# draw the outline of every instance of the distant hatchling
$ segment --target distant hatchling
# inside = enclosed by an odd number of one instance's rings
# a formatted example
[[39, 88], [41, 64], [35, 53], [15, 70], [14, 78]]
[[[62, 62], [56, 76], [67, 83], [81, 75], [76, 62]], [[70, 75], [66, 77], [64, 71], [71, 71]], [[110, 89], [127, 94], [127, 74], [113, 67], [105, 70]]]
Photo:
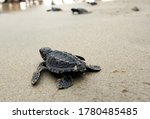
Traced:
[[97, 2], [87, 2], [88, 4], [93, 5], [97, 5]]
[[72, 14], [84, 14], [89, 13], [86, 9], [82, 8], [71, 8]]
[[85, 59], [82, 57], [77, 55], [73, 55], [69, 53], [62, 51], [55, 50], [51, 50], [51, 48], [46, 47], [42, 48], [39, 51], [44, 61], [40, 63], [36, 70], [33, 74], [31, 82], [34, 86], [38, 81], [40, 78], [41, 73], [43, 70], [47, 70], [53, 73], [61, 75], [61, 79], [58, 79], [57, 82], [57, 87], [60, 89], [64, 89], [69, 87], [73, 85], [72, 73], [77, 72], [75, 73], [83, 72], [81, 73], [88, 71], [99, 71], [101, 70], [100, 66], [92, 65], [88, 65], [85, 63]]
[[61, 8], [53, 7], [50, 9], [46, 10], [47, 12], [54, 11], [54, 12], [57, 11], [55, 12], [62, 11], [62, 9]]
[[139, 11], [139, 8], [136, 6], [131, 9], [136, 12]]

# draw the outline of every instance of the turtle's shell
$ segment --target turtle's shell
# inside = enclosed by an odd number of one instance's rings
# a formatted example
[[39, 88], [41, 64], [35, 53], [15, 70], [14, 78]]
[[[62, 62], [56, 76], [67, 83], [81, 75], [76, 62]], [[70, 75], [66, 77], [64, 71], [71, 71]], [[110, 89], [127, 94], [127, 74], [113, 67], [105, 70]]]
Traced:
[[69, 53], [65, 52], [63, 52], [55, 50], [55, 51], [50, 52], [47, 56], [46, 63], [46, 67], [47, 67], [49, 71], [56, 73], [62, 73], [77, 72], [84, 72], [86, 70], [86, 66], [85, 62], [81, 60], [77, 57]]

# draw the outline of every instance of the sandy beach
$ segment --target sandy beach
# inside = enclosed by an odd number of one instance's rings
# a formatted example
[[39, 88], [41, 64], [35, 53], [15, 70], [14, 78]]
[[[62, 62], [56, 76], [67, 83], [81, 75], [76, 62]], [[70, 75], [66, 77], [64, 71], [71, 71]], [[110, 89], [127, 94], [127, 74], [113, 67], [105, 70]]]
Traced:
[[[67, 102], [74, 101], [82, 102], [85, 101], [100, 102], [111, 101], [150, 101], [150, 6], [150, 0], [117, 0], [112, 2], [106, 2], [98, 1], [98, 5], [92, 6], [85, 3], [69, 4], [58, 6], [64, 10], [61, 12], [45, 12], [50, 7], [42, 5], [25, 10], [0, 14], [0, 101], [36, 101], [54, 101], [52, 102], [63, 101]], [[38, 50], [46, 46], [56, 50], [66, 51], [73, 54], [83, 56], [86, 60], [87, 64], [93, 64], [100, 65], [102, 69], [100, 72], [94, 73], [86, 73], [80, 76], [74, 76], [74, 85], [68, 89], [62, 90], [57, 90], [56, 83], [57, 77], [48, 72], [43, 73], [37, 86], [32, 87], [31, 82], [32, 75], [38, 65], [42, 60]], [[80, 15], [73, 15], [69, 9], [73, 7], [81, 7], [86, 9], [91, 12], [90, 14]], [[141, 11], [136, 12], [131, 9], [136, 5]]]

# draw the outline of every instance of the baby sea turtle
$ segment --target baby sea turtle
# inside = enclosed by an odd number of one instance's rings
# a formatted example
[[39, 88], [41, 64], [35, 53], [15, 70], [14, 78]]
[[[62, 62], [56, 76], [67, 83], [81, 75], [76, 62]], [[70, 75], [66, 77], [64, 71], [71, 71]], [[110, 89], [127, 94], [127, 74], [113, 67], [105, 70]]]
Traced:
[[62, 78], [57, 80], [57, 86], [60, 90], [61, 89], [67, 88], [73, 85], [73, 81], [72, 78], [71, 73], [76, 72], [84, 72], [88, 70], [89, 71], [99, 71], [101, 70], [100, 66], [91, 65], [87, 65], [84, 58], [80, 56], [74, 55], [71, 54], [66, 52], [54, 50], [51, 50], [51, 48], [45, 47], [43, 49], [42, 47], [39, 51], [44, 61], [40, 63], [38, 67], [36, 72], [33, 73], [32, 82], [31, 80], [32, 85], [35, 85], [40, 78], [40, 75], [42, 71], [46, 69], [47, 70], [51, 72], [56, 74], [60, 74], [62, 77]]
[[139, 10], [140, 9], [136, 6], [132, 8], [133, 11], [138, 12]]
[[55, 11], [53, 12], [58, 11], [56, 12], [61, 11], [63, 10], [61, 8], [53, 7], [52, 8], [47, 10], [47, 12], [53, 11]]
[[76, 14], [74, 13], [79, 14], [84, 14], [89, 13], [86, 9], [80, 8], [71, 8], [72, 14]]
[[97, 5], [97, 2], [87, 2], [88, 4], [93, 5]]

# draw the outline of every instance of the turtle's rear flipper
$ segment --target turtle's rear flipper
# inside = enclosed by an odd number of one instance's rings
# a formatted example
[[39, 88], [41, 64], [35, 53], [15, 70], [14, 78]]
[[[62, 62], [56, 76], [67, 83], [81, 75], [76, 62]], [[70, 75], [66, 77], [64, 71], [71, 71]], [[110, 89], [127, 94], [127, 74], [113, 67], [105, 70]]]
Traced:
[[62, 78], [57, 80], [57, 88], [62, 89], [63, 89], [67, 88], [73, 85], [73, 81], [71, 75], [63, 75], [63, 77]]
[[92, 71], [100, 71], [101, 69], [101, 67], [100, 66], [92, 65], [88, 65], [86, 66], [87, 70]]
[[40, 78], [41, 72], [46, 69], [47, 69], [45, 65], [45, 62], [41, 62], [38, 67], [36, 72], [34, 72], [32, 77], [31, 84], [34, 85], [35, 85]]
[[82, 56], [76, 55], [75, 56], [77, 57], [81, 60], [85, 61], [85, 60]]

